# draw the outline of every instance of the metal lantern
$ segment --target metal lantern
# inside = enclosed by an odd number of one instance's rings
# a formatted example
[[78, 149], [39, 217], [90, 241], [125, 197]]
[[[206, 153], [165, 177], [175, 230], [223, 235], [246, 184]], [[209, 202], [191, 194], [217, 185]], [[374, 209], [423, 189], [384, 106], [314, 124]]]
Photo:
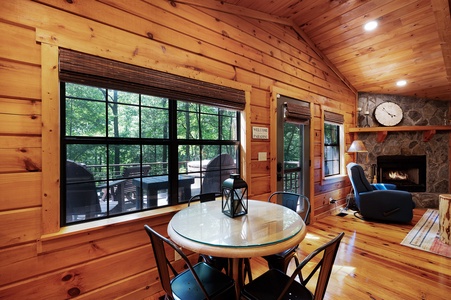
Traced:
[[239, 216], [247, 214], [248, 210], [248, 185], [244, 180], [240, 178], [239, 174], [231, 174], [229, 178], [225, 180], [222, 184], [222, 212], [228, 216], [233, 218]]

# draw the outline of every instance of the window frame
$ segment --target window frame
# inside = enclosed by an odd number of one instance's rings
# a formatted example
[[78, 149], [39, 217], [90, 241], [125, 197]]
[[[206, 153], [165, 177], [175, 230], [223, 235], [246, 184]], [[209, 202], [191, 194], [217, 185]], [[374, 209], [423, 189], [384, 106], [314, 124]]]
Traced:
[[[42, 142], [42, 175], [41, 228], [41, 253], [56, 238], [101, 229], [117, 224], [123, 224], [139, 222], [144, 218], [163, 217], [182, 208], [186, 205], [180, 205], [157, 211], [151, 211], [102, 220], [66, 227], [61, 226], [60, 221], [60, 150], [59, 85], [59, 51], [61, 46], [60, 41], [65, 39], [53, 39], [48, 41], [38, 40], [41, 45], [41, 66], [42, 132], [41, 136]], [[249, 104], [252, 87], [250, 85], [204, 73], [195, 72], [185, 67], [170, 71], [176, 75], [194, 78], [203, 82], [215, 84], [240, 90], [244, 92], [246, 104], [240, 116], [242, 126], [239, 130], [241, 135], [240, 158], [240, 168], [241, 177], [246, 180], [250, 179], [248, 171], [250, 169], [251, 153], [243, 150], [251, 143], [251, 136], [246, 133], [251, 132], [251, 125], [248, 119], [251, 113]], [[150, 69], [143, 61], [125, 53], [119, 56], [109, 52], [103, 52], [104, 58], [137, 65], [143, 65]], [[99, 55], [94, 49], [75, 48], [88, 54]]]
[[[328, 181], [341, 180], [342, 176], [346, 176], [345, 169], [345, 142], [344, 121], [344, 117], [341, 113], [334, 109], [327, 108], [323, 109], [322, 120], [321, 151], [322, 181]], [[338, 139], [339, 147], [338, 151], [339, 157], [339, 173], [330, 175], [326, 175], [326, 167], [325, 132], [325, 128], [326, 124], [336, 125], [338, 129]]]
[[[128, 145], [139, 147], [140, 159], [136, 164], [142, 167], [150, 162], [143, 162], [143, 148], [147, 146], [159, 146], [166, 148], [167, 158], [163, 163], [167, 164], [166, 172], [160, 174], [153, 174], [153, 176], [168, 176], [168, 198], [166, 206], [172, 206], [188, 202], [189, 199], [179, 199], [179, 187], [178, 176], [185, 174], [189, 176], [188, 170], [180, 173], [179, 148], [185, 146], [191, 146], [200, 147], [199, 157], [202, 161], [202, 147], [219, 147], [217, 155], [228, 152], [220, 149], [232, 147], [236, 149], [231, 151], [235, 154], [235, 160], [239, 162], [237, 158], [240, 157], [240, 134], [238, 130], [240, 126], [240, 112], [227, 110], [232, 113], [222, 113], [225, 108], [207, 105], [217, 112], [205, 112], [207, 104], [183, 101], [158, 97], [167, 100], [168, 104], [166, 110], [168, 118], [168, 133], [159, 138], [150, 138], [142, 137], [141, 129], [136, 137], [109, 136], [108, 112], [109, 108], [108, 94], [118, 90], [110, 89], [106, 86], [96, 87], [89, 85], [60, 81], [61, 97], [61, 175], [61, 222], [65, 227], [79, 223], [86, 223], [101, 219], [105, 219], [121, 215], [162, 208], [162, 206], [152, 207], [143, 207], [142, 196], [135, 199], [141, 203], [136, 205], [136, 209], [125, 211], [125, 207], [122, 207], [120, 212], [112, 214], [108, 200], [105, 212], [88, 219], [67, 221], [66, 192], [69, 186], [65, 175], [66, 169], [67, 152], [70, 145], [80, 145], [105, 146], [106, 156], [103, 163], [106, 169], [106, 178], [101, 177], [105, 186], [104, 191], [108, 193], [110, 189], [109, 182], [116, 180], [113, 174], [109, 175], [108, 170], [113, 170], [109, 157], [110, 149], [117, 145], [124, 147]], [[66, 127], [67, 117], [66, 102], [75, 100], [85, 103], [98, 102], [105, 106], [105, 113], [104, 136], [95, 137], [84, 135], [66, 135]], [[217, 125], [218, 135], [217, 139], [202, 139], [202, 129], [198, 128], [199, 138], [192, 139], [185, 137], [180, 137], [177, 131], [178, 125], [177, 114], [185, 112], [178, 103], [188, 103], [196, 109], [188, 111], [197, 118], [208, 116], [216, 116], [218, 121]], [[79, 98], [65, 94], [66, 84], [72, 84], [92, 88], [98, 88], [104, 91], [105, 97], [103, 101], [90, 98]], [[233, 135], [236, 139], [226, 140], [221, 137], [221, 122], [227, 118], [227, 114], [234, 115], [236, 122], [235, 131]], [[138, 109], [139, 128], [140, 130], [144, 122], [141, 113], [142, 109], [147, 107], [142, 103], [141, 99], [148, 95], [129, 92], [124, 93], [134, 95], [139, 99], [138, 104], [129, 105]], [[200, 178], [206, 175], [205, 171], [200, 169]], [[239, 168], [239, 164], [235, 164], [234, 174]], [[97, 188], [100, 179], [94, 178]], [[140, 191], [139, 196], [144, 194], [142, 185]], [[219, 173], [225, 172], [220, 165]], [[202, 183], [200, 187], [202, 192]]]

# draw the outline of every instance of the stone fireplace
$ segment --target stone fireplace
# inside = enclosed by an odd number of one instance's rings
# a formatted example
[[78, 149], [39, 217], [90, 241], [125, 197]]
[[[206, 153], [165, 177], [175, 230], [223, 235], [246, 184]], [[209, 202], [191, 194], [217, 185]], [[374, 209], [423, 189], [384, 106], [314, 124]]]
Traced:
[[[425, 160], [425, 191], [411, 191], [417, 207], [438, 207], [438, 195], [442, 193], [450, 194], [450, 159], [449, 155], [450, 131], [437, 131], [429, 141], [424, 141], [422, 131], [389, 131], [383, 142], [378, 142], [376, 133], [366, 132], [358, 133], [358, 139], [362, 140], [368, 151], [367, 155], [359, 155], [357, 163], [361, 164], [371, 183], [378, 164], [378, 156], [397, 156], [398, 158], [406, 156], [423, 156]], [[415, 126], [442, 125], [444, 118], [448, 118], [448, 102], [399, 96], [362, 93], [359, 96], [359, 107], [372, 112], [377, 105], [385, 101], [391, 101], [400, 105], [404, 111], [403, 120], [399, 126]], [[369, 126], [374, 127], [379, 126], [370, 113]], [[386, 175], [377, 174], [377, 182], [386, 181]]]

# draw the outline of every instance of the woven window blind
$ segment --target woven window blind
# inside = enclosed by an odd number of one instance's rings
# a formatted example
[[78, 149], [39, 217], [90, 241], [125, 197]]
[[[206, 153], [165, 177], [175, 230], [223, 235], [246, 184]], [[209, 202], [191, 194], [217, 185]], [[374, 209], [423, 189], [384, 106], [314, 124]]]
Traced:
[[309, 124], [310, 119], [311, 117], [310, 110], [309, 106], [306, 106], [294, 104], [289, 102], [284, 102], [285, 108], [285, 121], [286, 121], [299, 124], [305, 124], [303, 125]]
[[344, 116], [340, 114], [332, 112], [326, 111], [324, 111], [324, 120], [326, 121], [335, 123], [340, 124], [344, 124]]
[[145, 94], [179, 100], [211, 105], [224, 108], [238, 110], [244, 110], [245, 106], [245, 96], [244, 91], [222, 86], [185, 77], [107, 59], [61, 48], [59, 58], [60, 80], [81, 84], [95, 86], [112, 88], [125, 91]]

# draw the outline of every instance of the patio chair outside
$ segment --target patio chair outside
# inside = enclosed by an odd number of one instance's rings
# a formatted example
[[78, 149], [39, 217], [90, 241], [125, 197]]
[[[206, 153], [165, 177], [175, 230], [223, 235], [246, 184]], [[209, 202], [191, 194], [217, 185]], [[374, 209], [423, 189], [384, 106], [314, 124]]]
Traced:
[[[120, 212], [122, 212], [125, 208], [125, 201], [135, 203], [136, 199], [136, 186], [132, 182], [134, 178], [144, 177], [147, 176], [151, 168], [150, 166], [133, 166], [131, 167], [124, 167], [123, 172], [120, 179], [109, 182], [110, 194], [114, 201], [118, 201], [118, 208], [114, 208]], [[107, 196], [104, 196], [103, 198], [104, 202], [105, 200]], [[101, 188], [106, 188], [106, 186], [102, 186]]]
[[219, 155], [218, 155], [209, 162], [207, 166], [205, 171], [205, 175], [202, 182], [202, 193], [222, 193], [222, 184], [226, 179], [230, 178], [230, 174], [236, 173], [236, 165], [233, 158], [230, 154], [224, 153]]
[[66, 164], [66, 222], [76, 221], [79, 216], [85, 219], [91, 219], [102, 213], [93, 174], [83, 165], [67, 159]]

